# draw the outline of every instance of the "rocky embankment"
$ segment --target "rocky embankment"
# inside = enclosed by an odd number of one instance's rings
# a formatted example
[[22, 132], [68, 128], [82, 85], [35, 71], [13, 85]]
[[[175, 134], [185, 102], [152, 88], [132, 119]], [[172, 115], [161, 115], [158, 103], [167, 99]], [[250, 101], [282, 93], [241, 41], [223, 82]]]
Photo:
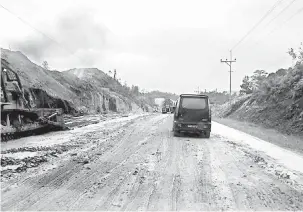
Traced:
[[51, 108], [63, 108], [65, 113], [77, 113], [81, 111], [85, 113], [106, 112], [110, 111], [119, 112], [151, 110], [151, 106], [140, 98], [130, 95], [125, 92], [123, 87], [120, 83], [97, 68], [76, 69], [60, 72], [47, 70], [30, 61], [27, 57], [20, 52], [16, 52], [5, 49], [1, 49], [1, 54], [5, 60], [9, 63], [11, 68], [18, 74], [25, 91], [25, 96], [33, 107], [42, 108], [40, 107]]
[[303, 136], [303, 111], [300, 107], [298, 103], [289, 104], [288, 106], [284, 106], [280, 104], [276, 104], [269, 102], [264, 102], [260, 103], [255, 100], [253, 96], [249, 95], [243, 95], [245, 96], [240, 96], [232, 100], [231, 105], [230, 103], [226, 103], [222, 105], [217, 105], [213, 107], [213, 113], [214, 117], [221, 118], [227, 118], [237, 120], [239, 121], [252, 123], [266, 128], [271, 128], [279, 131], [282, 133], [290, 135]]
[[291, 68], [287, 69], [279, 69], [277, 72], [268, 74], [262, 80], [258, 81], [258, 85], [253, 89], [249, 95], [244, 95], [234, 98], [231, 104], [227, 103], [214, 108], [214, 113], [217, 117], [226, 118], [226, 117], [242, 121], [254, 123], [268, 128], [272, 128], [286, 134], [290, 134], [302, 136], [303, 134], [303, 64], [298, 64]]

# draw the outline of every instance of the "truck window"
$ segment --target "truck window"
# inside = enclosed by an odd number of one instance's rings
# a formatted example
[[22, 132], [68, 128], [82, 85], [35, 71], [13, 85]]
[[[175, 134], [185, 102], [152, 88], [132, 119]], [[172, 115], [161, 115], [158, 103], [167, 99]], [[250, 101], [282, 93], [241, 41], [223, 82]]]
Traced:
[[181, 107], [185, 109], [205, 109], [207, 106], [207, 99], [205, 98], [199, 98], [187, 97], [182, 99], [182, 103]]
[[180, 99], [179, 98], [176, 102], [176, 106], [175, 113], [178, 114], [179, 110], [179, 103]]

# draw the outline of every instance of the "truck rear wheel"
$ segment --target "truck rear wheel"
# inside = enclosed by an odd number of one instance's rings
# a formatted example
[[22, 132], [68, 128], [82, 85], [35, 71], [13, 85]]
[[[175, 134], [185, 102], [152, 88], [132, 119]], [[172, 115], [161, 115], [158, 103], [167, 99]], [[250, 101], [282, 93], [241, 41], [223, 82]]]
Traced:
[[208, 138], [210, 138], [210, 131], [206, 131], [205, 133], [205, 137]]
[[180, 132], [176, 131], [173, 131], [174, 138], [175, 137], [180, 137]]

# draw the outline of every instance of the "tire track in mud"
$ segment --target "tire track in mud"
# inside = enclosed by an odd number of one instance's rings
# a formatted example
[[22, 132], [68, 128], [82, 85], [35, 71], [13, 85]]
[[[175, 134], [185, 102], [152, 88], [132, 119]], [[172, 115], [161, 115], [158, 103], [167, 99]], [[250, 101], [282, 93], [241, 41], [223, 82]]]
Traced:
[[269, 176], [273, 176], [277, 177], [282, 184], [286, 184], [294, 189], [294, 190], [301, 191], [303, 190], [303, 173], [298, 172], [291, 170], [280, 164], [276, 163], [274, 159], [267, 155], [259, 151], [255, 150], [252, 149], [244, 145], [244, 146], [241, 145], [228, 140], [226, 142], [233, 148], [235, 148], [243, 154], [244, 154], [247, 159], [253, 162], [257, 166], [261, 169], [263, 169]]
[[[92, 186], [88, 186], [82, 182], [82, 186], [84, 191], [82, 194], [78, 195], [79, 196], [74, 203], [70, 204], [73, 208], [81, 200], [79, 199], [83, 199], [85, 200], [86, 198], [91, 199], [98, 189], [102, 188], [103, 187], [99, 185], [105, 184], [100, 182], [95, 183], [97, 176], [101, 174], [103, 182], [106, 178], [107, 180], [110, 175], [117, 176], [117, 179], [119, 179], [118, 175], [114, 172], [117, 172], [118, 174], [122, 171], [121, 170], [116, 170], [121, 167], [123, 171], [124, 167], [124, 165], [128, 159], [134, 155], [136, 153], [132, 153], [132, 154], [127, 156], [124, 160], [116, 163], [110, 162], [108, 162], [110, 157], [110, 156], [119, 155], [119, 151], [125, 143], [124, 142], [133, 135], [134, 132], [130, 130], [130, 131], [125, 134], [127, 135], [123, 135], [123, 139], [121, 139], [119, 143], [114, 146], [111, 150], [112, 151], [108, 151], [100, 157], [100, 155], [97, 159], [99, 160], [95, 163], [97, 164], [93, 163], [90, 165], [90, 170], [94, 170], [89, 174], [89, 177], [84, 180], [90, 180]], [[98, 169], [99, 168], [95, 166], [107, 167], [107, 168], [100, 171]], [[130, 149], [124, 149], [124, 152], [126, 152], [132, 148], [128, 148]], [[74, 186], [78, 187], [77, 183], [70, 186]], [[98, 163], [100, 159], [101, 161], [102, 159], [102, 164]], [[93, 171], [97, 169], [99, 171]], [[116, 140], [118, 139], [114, 139], [112, 140]], [[85, 201], [83, 204], [85, 205]], [[66, 199], [66, 194], [65, 197]]]
[[[63, 182], [69, 180], [75, 172], [75, 170], [79, 171], [80, 166], [70, 166], [75, 168], [71, 169], [67, 166], [62, 172], [62, 169], [53, 171], [55, 172], [50, 174], [52, 175], [47, 177], [52, 180], [47, 180], [47, 178], [43, 178], [43, 182], [44, 181], [48, 183], [44, 183], [38, 180], [37, 181], [38, 184], [33, 185], [32, 181], [35, 181], [32, 179], [28, 179], [29, 183], [25, 184], [29, 189], [25, 189], [23, 187], [19, 189], [10, 195], [6, 194], [5, 199], [2, 199], [1, 208], [2, 210], [6, 210], [6, 208], [13, 208], [13, 210], [24, 210], [31, 206], [42, 198], [43, 198], [52, 191], [58, 189]], [[18, 195], [15, 194], [18, 193]]]
[[180, 144], [180, 151], [178, 164], [180, 172], [180, 185], [178, 185], [179, 189], [177, 207], [176, 205], [176, 210], [181, 210], [192, 209], [188, 206], [194, 207], [196, 205], [195, 202], [195, 198], [194, 191], [195, 187], [194, 184], [195, 180], [195, 176], [192, 173], [194, 169], [193, 165], [193, 161], [194, 159], [191, 154], [191, 145], [192, 145], [189, 140], [190, 139], [180, 138], [174, 138], [175, 142], [179, 142]]
[[[287, 185], [279, 182], [279, 180], [267, 173], [251, 161], [239, 148], [235, 148], [232, 144], [219, 140], [213, 143], [214, 147], [214, 151], [217, 155], [221, 155], [220, 159], [224, 172], [228, 174], [225, 176], [234, 176], [232, 177], [227, 177], [236, 200], [238, 208], [246, 210], [248, 209], [259, 210], [298, 210], [303, 208], [302, 197], [302, 192], [300, 193]], [[244, 209], [243, 206], [247, 206]], [[282, 187], [283, 193], [281, 190]]]
[[181, 168], [181, 195], [180, 200], [181, 200], [178, 204], [181, 210], [206, 210], [217, 209], [214, 195], [215, 189], [213, 182], [211, 178], [212, 174], [210, 151], [207, 145], [205, 139], [197, 138], [193, 138], [188, 137], [179, 141], [183, 142], [182, 149], [182, 158], [180, 158]]
[[[266, 172], [261, 168], [257, 165], [251, 165], [250, 170], [244, 169], [243, 165], [238, 163], [237, 166], [242, 173], [249, 172], [251, 173], [246, 174], [249, 181], [256, 181], [260, 183], [254, 183], [260, 185], [256, 188], [257, 196], [260, 200], [262, 200], [267, 203], [265, 207], [269, 207], [273, 210], [296, 210], [301, 209], [302, 211], [303, 205], [303, 196], [302, 191], [298, 191], [287, 184], [280, 181], [277, 177]], [[243, 149], [237, 149], [238, 153], [242, 155], [245, 160], [251, 164], [253, 164], [242, 150]], [[235, 155], [230, 156], [236, 160]], [[257, 172], [258, 177], [255, 176]], [[245, 187], [245, 183], [243, 186]], [[282, 192], [281, 187], [283, 190]]]
[[[43, 200], [47, 200], [47, 202], [53, 202], [51, 198], [46, 198], [47, 196], [51, 196], [52, 192], [61, 189], [61, 185], [65, 182], [80, 182], [76, 184], [78, 190], [80, 185], [83, 179], [76, 177], [75, 178], [75, 174], [79, 174], [80, 175], [84, 168], [83, 165], [77, 165], [79, 164], [71, 161], [68, 161], [70, 162], [63, 167], [58, 169], [60, 170], [56, 170], [54, 175], [51, 174], [44, 177], [40, 178], [37, 182], [41, 185], [39, 189], [33, 192], [29, 195], [23, 200], [19, 203], [17, 203], [22, 205], [26, 200], [27, 204], [21, 208], [27, 208], [28, 204], [31, 208], [35, 208], [35, 203], [39, 204], [38, 200], [42, 199]], [[75, 167], [71, 170], [70, 167]], [[45, 188], [52, 188], [46, 190]], [[66, 195], [66, 193], [65, 193], [60, 196], [65, 195]], [[58, 175], [56, 174], [59, 173]], [[52, 179], [54, 180], [49, 180]]]
[[[196, 157], [193, 161], [194, 165], [194, 169], [195, 183], [197, 190], [195, 197], [195, 202], [200, 204], [208, 209], [209, 209], [212, 203], [211, 202], [212, 200], [210, 192], [213, 190], [211, 180], [211, 172], [210, 163], [211, 165], [209, 149], [207, 147], [204, 142], [204, 140], [200, 141], [204, 143], [203, 147], [200, 143], [195, 149], [192, 149], [192, 151], [191, 155], [196, 156]], [[198, 164], [197, 160], [199, 160]]]
[[178, 211], [178, 203], [180, 194], [181, 180], [180, 174], [176, 174], [178, 175], [174, 175], [172, 189], [172, 210], [176, 211], [177, 209]]
[[[261, 168], [242, 150], [214, 135], [209, 139], [182, 137], [172, 137], [171, 128], [170, 116], [157, 116], [134, 120], [129, 124], [116, 128], [121, 133], [116, 133], [113, 137], [99, 143], [93, 144], [87, 137], [87, 144], [95, 148], [80, 150], [79, 158], [88, 154], [90, 160], [89, 164], [82, 164], [72, 161], [73, 157], [62, 166], [49, 173], [24, 180], [22, 186], [12, 191], [5, 192], [5, 198], [2, 202], [2, 209], [29, 210], [178, 210], [260, 210], [264, 209], [287, 210], [298, 210], [303, 208], [303, 194], [269, 174]], [[99, 134], [96, 132], [88, 134], [91, 139], [98, 139]]]
[[[78, 184], [77, 182], [77, 187], [84, 184], [83, 181], [87, 176], [82, 177], [84, 178], [78, 178], [78, 180], [77, 181], [74, 177], [73, 180], [71, 177], [76, 174], [80, 174], [78, 173], [83, 169], [83, 165], [76, 166], [73, 162], [72, 164], [68, 163], [63, 169], [56, 170], [55, 174], [47, 175], [45, 177], [39, 178], [42, 180], [40, 180], [42, 185], [33, 191], [29, 192], [27, 190], [23, 190], [24, 195], [18, 196], [19, 202], [18, 200], [18, 205], [15, 205], [15, 201], [16, 197], [14, 196], [13, 195], [14, 203], [13, 202], [12, 205], [8, 204], [2, 204], [3, 209], [7, 207], [11, 208], [13, 204], [16, 209], [20, 208], [25, 209], [31, 206], [35, 206], [35, 203], [39, 204], [39, 200], [45, 200], [47, 196], [50, 196], [52, 192], [62, 188], [58, 188], [65, 182], [68, 181], [79, 182]], [[31, 189], [37, 185], [28, 185], [32, 187]], [[34, 180], [28, 179], [29, 183]], [[59, 197], [63, 196], [67, 194], [61, 194]], [[44, 189], [48, 187], [53, 189]], [[75, 167], [71, 170], [70, 167]], [[49, 179], [53, 179], [54, 180], [49, 180]]]
[[[144, 150], [146, 151], [138, 152], [142, 160], [136, 163], [139, 164], [140, 168], [137, 175], [140, 176], [132, 187], [130, 191], [128, 197], [127, 195], [129, 201], [123, 205], [122, 210], [132, 210], [140, 208], [146, 208], [148, 201], [144, 196], [150, 197], [155, 187], [153, 181], [150, 180], [154, 178], [155, 173], [154, 172], [155, 164], [159, 162], [156, 160], [157, 155], [157, 151], [163, 147], [163, 142], [162, 144], [163, 137], [161, 132], [158, 136], [153, 137], [152, 141], [153, 143], [149, 142]], [[166, 119], [159, 122], [162, 124]], [[151, 163], [149, 162], [154, 161]]]
[[[101, 138], [107, 136], [110, 131], [111, 137], [115, 129], [112, 129], [109, 131], [107, 130], [99, 132], [99, 130], [97, 133], [102, 135], [97, 135], [96, 134], [96, 132], [90, 132], [85, 131], [83, 134], [75, 133], [76, 136], [71, 138], [70, 142], [66, 145], [76, 147], [72, 149], [76, 149], [78, 146], [79, 148], [77, 149], [82, 149], [79, 151], [83, 151], [83, 144], [87, 144], [91, 145], [91, 143], [95, 144], [97, 140], [99, 141], [98, 146], [103, 144], [103, 142], [100, 142], [100, 137], [96, 137], [101, 136]], [[18, 177], [18, 178], [11, 181], [10, 184], [20, 183], [20, 175], [25, 175], [27, 176], [23, 177], [22, 183], [26, 183], [26, 182], [31, 180], [31, 178], [36, 177], [37, 177], [37, 170], [33, 169], [31, 169], [26, 172], [16, 176]], [[118, 127], [119, 128], [125, 127], [133, 123], [134, 121], [135, 120], [131, 120]], [[45, 147], [51, 149], [57, 147], [55, 144], [55, 147]], [[107, 139], [103, 139], [103, 141], [107, 141]], [[11, 186], [8, 183], [7, 187]], [[115, 137], [118, 134], [114, 134]], [[66, 144], [60, 144], [63, 146]], [[52, 159], [51, 157], [51, 161], [53, 161]], [[139, 118], [142, 119], [142, 117]], [[84, 141], [81, 140], [84, 139]], [[66, 160], [66, 158], [63, 159]], [[38, 174], [41, 175], [41, 173]]]
[[[114, 205], [107, 200], [110, 200], [114, 198], [108, 197], [108, 195], [114, 197], [114, 196], [118, 196], [122, 193], [125, 193], [121, 187], [127, 187], [129, 186], [125, 186], [125, 182], [113, 188], [109, 189], [109, 191], [104, 193], [103, 191], [101, 196], [105, 197], [100, 201], [100, 196], [98, 202], [99, 202], [94, 210], [106, 210], [112, 207], [109, 205]], [[149, 139], [145, 138], [141, 138], [146, 141], [144, 143], [140, 142], [138, 143], [137, 140], [136, 139], [132, 139], [136, 141], [137, 142], [133, 142], [136, 144], [141, 143], [145, 145], [138, 145], [138, 149], [136, 151], [133, 155], [135, 156], [139, 154], [140, 153], [139, 151], [149, 150], [150, 147], [147, 146], [150, 144], [154, 144], [150, 142], [155, 140], [155, 138], [151, 137]], [[138, 185], [142, 184], [142, 180], [144, 176], [139, 177], [141, 178], [136, 178], [137, 180]], [[127, 192], [130, 194], [125, 196], [128, 198], [134, 196], [134, 194], [132, 190]], [[127, 163], [128, 161], [133, 167], [133, 164], [138, 164], [139, 162], [135, 160], [135, 161], [131, 163], [128, 159]], [[126, 206], [125, 207], [126, 200], [125, 202], [123, 198], [122, 199], [124, 202], [124, 204], [120, 203], [119, 206], [125, 208]], [[143, 172], [140, 170], [138, 170], [137, 176], [139, 176]], [[151, 128], [155, 125], [159, 124], [159, 120], [158, 122], [154, 123], [152, 127]], [[140, 154], [140, 159], [144, 158]], [[130, 145], [132, 150], [133, 149], [133, 145]], [[142, 128], [138, 130], [142, 132]], [[133, 187], [137, 187], [134, 185], [130, 186]], [[107, 199], [104, 203], [104, 198]], [[164, 120], [160, 120], [161, 123]], [[149, 134], [153, 134], [153, 131], [152, 133]], [[142, 127], [145, 128], [147, 127]]]
[[[169, 131], [165, 128], [166, 129], [157, 128], [160, 129], [160, 133], [159, 138], [155, 138], [156, 143], [149, 147], [149, 153], [152, 149], [153, 154], [148, 157], [145, 161], [145, 165], [143, 167], [144, 172], [146, 173], [145, 180], [141, 185], [137, 187], [138, 191], [132, 191], [131, 193], [133, 198], [127, 205], [122, 208], [128, 210], [150, 210], [153, 198], [156, 194], [157, 189], [160, 182], [160, 178], [163, 173], [164, 168], [165, 169], [166, 165], [162, 165], [167, 163], [169, 157], [166, 158], [168, 149], [167, 139]], [[166, 122], [166, 118], [163, 122]]]
[[[145, 181], [138, 186], [137, 191], [132, 192], [132, 195], [133, 199], [125, 206], [126, 210], [147, 210], [149, 207], [152, 198], [157, 187], [158, 183], [157, 179], [159, 178], [161, 174], [157, 169], [157, 167], [159, 167], [160, 162], [162, 163], [164, 155], [167, 153], [162, 150], [168, 149], [165, 146], [165, 136], [163, 136], [163, 132], [160, 132], [159, 136], [155, 137], [154, 141], [157, 141], [156, 145], [154, 144], [148, 148], [149, 153], [146, 153], [149, 155], [151, 150], [153, 152], [151, 156], [144, 161], [144, 166], [142, 166], [143, 173], [145, 173]], [[161, 149], [162, 149], [161, 156], [156, 153]]]
[[174, 156], [173, 161], [175, 165], [174, 166], [173, 179], [171, 193], [171, 210], [175, 210], [173, 211], [179, 210], [179, 206], [178, 204], [180, 197], [182, 180], [181, 178], [181, 174], [182, 170], [180, 170], [180, 164], [182, 152], [182, 143], [173, 137], [172, 136], [173, 132], [172, 131], [169, 135], [169, 139], [172, 140], [173, 143], [176, 144], [175, 152]]
[[[140, 145], [138, 145], [137, 139], [132, 138], [130, 139], [134, 141], [133, 143], [125, 143], [127, 147], [122, 154], [122, 155], [126, 153], [124, 152], [130, 151], [132, 152], [127, 158], [123, 160], [123, 164], [130, 161], [128, 160], [132, 158], [130, 157], [136, 156], [141, 148], [144, 147], [145, 147], [145, 143], [143, 143]], [[141, 133], [147, 130], [146, 127], [147, 126], [141, 126], [140, 128], [136, 129], [136, 131], [140, 131]], [[116, 191], [119, 190], [118, 188], [123, 185], [119, 183], [118, 186], [113, 189], [111, 188], [108, 189]], [[102, 192], [102, 194], [101, 196], [106, 196], [105, 193], [108, 193], [106, 194], [110, 195], [110, 190], [109, 192]], [[148, 137], [148, 139], [145, 137], [145, 141], [148, 145], [148, 141], [152, 138]], [[125, 173], [121, 174], [121, 170], [117, 171], [120, 175], [125, 175], [123, 174]], [[152, 126], [156, 125], [160, 122], [157, 122], [152, 124]], [[116, 154], [119, 158], [119, 153], [117, 150], [117, 154]], [[98, 204], [98, 205], [103, 204], [102, 201], [101, 201], [97, 201], [102, 203]], [[135, 168], [131, 166], [130, 166], [133, 170]], [[114, 176], [110, 176], [108, 173], [108, 177], [112, 177]], [[101, 199], [100, 194], [99, 196], [99, 200]], [[153, 134], [153, 132], [151, 133], [149, 133], [149, 135]], [[100, 207], [101, 206], [96, 206], [97, 208]], [[120, 152], [122, 148], [120, 147]], [[117, 148], [115, 149], [119, 150], [119, 148]], [[141, 137], [139, 140], [142, 139]], [[95, 211], [96, 209], [96, 208], [94, 209]], [[116, 184], [115, 182], [114, 185]], [[126, 140], [128, 140], [127, 138]], [[134, 147], [135, 145], [135, 149]], [[124, 158], [123, 156], [122, 158]], [[114, 177], [113, 179], [115, 179]], [[98, 195], [97, 193], [96, 195]], [[107, 205], [106, 207], [108, 207]]]
[[154, 170], [156, 174], [153, 179], [156, 183], [154, 184], [152, 193], [148, 198], [147, 205], [142, 209], [147, 210], [172, 210], [173, 204], [174, 199], [172, 195], [173, 185], [174, 176], [177, 170], [175, 161], [177, 161], [176, 156], [177, 146], [176, 148], [177, 143], [173, 142], [170, 138], [170, 132], [166, 131], [163, 137], [162, 146], [162, 150], [161, 159], [159, 160], [155, 170]]
[[[266, 204], [264, 200], [260, 202], [256, 195], [259, 192], [255, 188], [256, 184], [252, 183], [247, 177], [239, 168], [236, 164], [238, 162], [233, 155], [233, 154], [237, 155], [236, 151], [231, 151], [231, 149], [224, 145], [219, 146], [217, 140], [213, 145], [213, 150], [215, 155], [221, 155], [221, 157], [218, 157], [219, 162], [229, 184], [229, 186], [234, 196], [237, 207], [244, 210], [256, 208], [262, 210], [268, 209]], [[242, 185], [251, 186], [250, 191], [246, 190]], [[245, 160], [238, 159], [239, 161], [244, 162]], [[247, 168], [250, 166], [246, 167]]]
[[[96, 164], [90, 165], [92, 172], [86, 180], [90, 180], [90, 181], [93, 186], [89, 186], [82, 182], [83, 189], [84, 191], [74, 203], [70, 204], [72, 207], [76, 208], [75, 205], [79, 205], [80, 208], [83, 205], [87, 205], [86, 203], [87, 199], [93, 199], [93, 197], [97, 192], [100, 187], [95, 185], [96, 178], [100, 175], [104, 181], [114, 173], [112, 172], [117, 172], [121, 174], [121, 169], [118, 171], [117, 169], [121, 167], [124, 171], [124, 165], [128, 159], [136, 153], [126, 154], [130, 151], [133, 152], [132, 145], [126, 142], [135, 134], [133, 130], [129, 129], [129, 130], [117, 144], [109, 151], [107, 151], [103, 156], [99, 157]], [[114, 158], [115, 154], [119, 159], [119, 155], [122, 155], [124, 160], [115, 162], [110, 158]], [[98, 170], [99, 166], [106, 167], [106, 169]], [[125, 144], [128, 148], [122, 148]], [[80, 205], [79, 201], [84, 203]], [[102, 162], [101, 164], [99, 163], [100, 159]], [[135, 128], [138, 126], [131, 126]], [[114, 141], [118, 139], [114, 139]]]
[[247, 202], [245, 200], [245, 196], [246, 195], [242, 194], [243, 199], [241, 201], [241, 207], [239, 208], [238, 209], [236, 203], [237, 201], [231, 188], [226, 174], [223, 170], [223, 164], [222, 164], [220, 159], [221, 155], [217, 154], [215, 150], [214, 143], [218, 141], [216, 141], [216, 137], [214, 136], [215, 137], [210, 140], [205, 142], [209, 150], [210, 155], [211, 167], [211, 176], [213, 187], [213, 202], [217, 209], [224, 210], [238, 210], [236, 209], [244, 210], [248, 210], [247, 206]]

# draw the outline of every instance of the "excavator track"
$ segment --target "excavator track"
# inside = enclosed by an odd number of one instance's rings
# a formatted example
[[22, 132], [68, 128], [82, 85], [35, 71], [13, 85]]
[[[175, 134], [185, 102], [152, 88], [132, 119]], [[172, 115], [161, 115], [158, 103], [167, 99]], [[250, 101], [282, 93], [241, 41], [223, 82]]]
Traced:
[[[57, 112], [53, 109], [45, 109], [48, 114], [52, 113], [51, 115], [43, 119], [41, 114], [38, 113], [42, 111], [38, 109], [35, 111], [31, 111], [24, 109], [5, 109], [1, 111], [1, 142], [6, 142], [10, 140], [16, 139], [29, 136], [41, 134], [48, 132], [57, 130], [61, 130], [65, 128], [62, 122], [57, 122], [51, 121], [51, 118], [58, 118]], [[9, 122], [7, 118], [7, 117], [9, 117]], [[10, 122], [10, 124], [7, 123]]]
[[52, 130], [48, 128], [50, 127], [44, 126], [42, 126], [42, 127], [31, 130], [18, 132], [15, 132], [1, 133], [1, 142], [6, 142], [11, 140], [18, 139], [24, 137], [35, 135], [42, 134], [50, 131]]
[[1, 118], [1, 141], [8, 141], [14, 139], [31, 135], [39, 134], [54, 130], [61, 130], [65, 128], [64, 123], [63, 116], [62, 118], [63, 110], [60, 108], [33, 108], [30, 104], [29, 100], [25, 98], [25, 93], [23, 88], [19, 77], [17, 73], [13, 71], [10, 65], [6, 59], [1, 58]]
[[[27, 126], [27, 130], [21, 131], [11, 130], [7, 132], [1, 130], [1, 142], [6, 142], [12, 140], [35, 135], [43, 134], [48, 132], [60, 130], [67, 129], [59, 126], [56, 126], [48, 124], [33, 124], [35, 125]], [[32, 129], [29, 129], [30, 128]]]

